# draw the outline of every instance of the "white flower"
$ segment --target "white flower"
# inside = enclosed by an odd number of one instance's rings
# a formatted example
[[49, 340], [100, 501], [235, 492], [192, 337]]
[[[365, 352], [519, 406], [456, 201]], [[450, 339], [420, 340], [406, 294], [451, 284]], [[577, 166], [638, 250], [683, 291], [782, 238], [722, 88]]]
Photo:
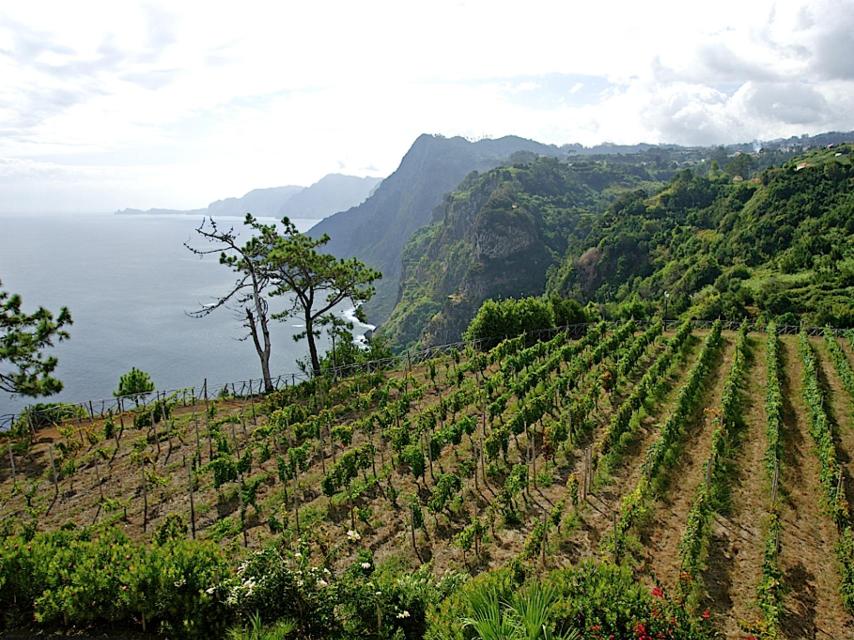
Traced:
[[376, 591], [375, 594], [377, 596], [381, 596], [382, 594], [382, 592], [380, 591]]
[[324, 566], [323, 571], [326, 575], [330, 575], [331, 573], [329, 569], [325, 567]]
[[371, 563], [367, 562], [362, 562], [361, 564], [361, 568], [367, 570], [371, 568]]
[[328, 586], [328, 584], [325, 580], [321, 579], [317, 581], [317, 586], [323, 588]]
[[346, 535], [349, 541], [351, 542], [355, 542], [360, 540], [361, 538], [360, 534], [356, 531], [351, 529], [347, 531]]
[[410, 617], [410, 614], [407, 609], [403, 611], [399, 612], [396, 617], [399, 619], [402, 619]]
[[302, 558], [302, 554], [299, 552], [295, 552], [294, 554], [295, 558], [299, 559]]
[[215, 586], [212, 586], [205, 590], [205, 593], [208, 595], [212, 595], [215, 591]]

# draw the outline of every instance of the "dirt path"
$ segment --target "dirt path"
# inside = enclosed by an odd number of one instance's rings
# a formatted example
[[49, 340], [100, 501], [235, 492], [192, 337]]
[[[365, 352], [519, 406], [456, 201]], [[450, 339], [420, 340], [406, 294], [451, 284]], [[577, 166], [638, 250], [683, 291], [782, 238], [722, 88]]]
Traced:
[[767, 384], [767, 366], [765, 348], [767, 336], [761, 334], [751, 339], [751, 358], [748, 362], [742, 402], [743, 423], [736, 446], [737, 450], [731, 483], [731, 511], [723, 516], [716, 516], [712, 526], [712, 541], [707, 565], [711, 568], [704, 577], [711, 601], [710, 608], [721, 616], [722, 628], [727, 638], [742, 638], [741, 625], [746, 621], [751, 624], [761, 618], [761, 614], [755, 605], [757, 589], [761, 576], [764, 549], [762, 526], [767, 515], [770, 497], [766, 488], [764, 457], [767, 445], [765, 399]]
[[833, 638], [837, 639], [854, 637], [854, 629], [851, 618], [843, 611], [839, 594], [840, 580], [834, 556], [834, 546], [838, 537], [833, 522], [822, 512], [819, 465], [808, 429], [807, 415], [802, 396], [802, 365], [797, 348], [797, 336], [782, 336], [784, 417], [783, 440], [784, 447], [781, 483], [783, 493], [781, 547], [779, 563], [784, 575], [783, 580], [786, 591], [781, 619], [783, 636], [789, 639]]
[[704, 480], [704, 465], [711, 450], [711, 441], [714, 428], [713, 418], [720, 405], [725, 379], [731, 367], [734, 353], [734, 343], [731, 336], [723, 336], [724, 344], [707, 378], [713, 383], [706, 390], [700, 404], [702, 413], [695, 417], [686, 434], [678, 466], [670, 471], [669, 476], [671, 480], [668, 489], [655, 506], [653, 516], [643, 532], [643, 561], [649, 572], [661, 585], [673, 589], [678, 582], [681, 560], [678, 546], [682, 536], [688, 513], [692, 505], [697, 489]]
[[644, 452], [657, 436], [661, 421], [669, 412], [678, 394], [680, 378], [692, 367], [700, 352], [701, 346], [699, 339], [692, 338], [693, 342], [689, 347], [683, 362], [671, 376], [668, 382], [668, 388], [661, 400], [655, 405], [656, 411], [646, 416], [642, 421], [641, 428], [634, 441], [623, 454], [621, 466], [613, 472], [611, 479], [607, 486], [593, 492], [588, 499], [588, 504], [582, 511], [580, 517], [580, 525], [570, 544], [573, 561], [583, 557], [600, 556], [604, 553], [600, 548], [600, 541], [613, 525], [613, 515], [619, 512], [621, 498], [634, 488], [640, 476]]

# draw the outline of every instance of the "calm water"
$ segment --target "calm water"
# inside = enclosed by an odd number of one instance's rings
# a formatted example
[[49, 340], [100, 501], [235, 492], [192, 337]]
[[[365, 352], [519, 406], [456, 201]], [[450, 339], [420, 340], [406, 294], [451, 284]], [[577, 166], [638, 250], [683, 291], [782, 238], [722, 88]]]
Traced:
[[[234, 280], [230, 271], [218, 264], [217, 256], [195, 257], [181, 244], [187, 240], [199, 247], [194, 231], [200, 220], [194, 217], [85, 215], [47, 216], [0, 216], [0, 278], [4, 290], [22, 294], [25, 311], [31, 312], [41, 304], [56, 313], [61, 305], [68, 306], [74, 319], [70, 339], [51, 350], [59, 359], [57, 374], [66, 386], [61, 394], [50, 399], [73, 401], [109, 398], [122, 373], [135, 366], [150, 373], [158, 389], [199, 386], [206, 377], [210, 385], [260, 377], [260, 366], [251, 341], [238, 341], [245, 331], [230, 310], [220, 309], [200, 320], [185, 315], [225, 291]], [[295, 320], [273, 326], [271, 368], [275, 375], [297, 370], [296, 359], [306, 356], [305, 342], [295, 343], [291, 336], [300, 331]], [[13, 413], [31, 401], [0, 394], [0, 414]], [[240, 220], [218, 220], [219, 224], [241, 226]], [[303, 231], [316, 221], [296, 220]]]

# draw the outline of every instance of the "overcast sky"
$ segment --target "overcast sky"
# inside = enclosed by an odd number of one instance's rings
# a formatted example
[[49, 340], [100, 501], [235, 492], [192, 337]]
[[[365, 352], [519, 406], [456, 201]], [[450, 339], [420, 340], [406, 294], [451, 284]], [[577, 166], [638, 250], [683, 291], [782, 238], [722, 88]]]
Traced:
[[517, 1], [341, 2], [121, 2], [3, 0], [0, 6], [0, 211], [101, 211], [124, 207], [194, 207], [257, 187], [310, 183], [330, 172], [385, 176], [394, 170], [412, 141], [422, 132], [475, 137], [515, 134], [550, 143], [647, 142], [710, 144], [854, 129], [854, 0], [818, 2], [769, 2], [764, 0], [643, 2]]

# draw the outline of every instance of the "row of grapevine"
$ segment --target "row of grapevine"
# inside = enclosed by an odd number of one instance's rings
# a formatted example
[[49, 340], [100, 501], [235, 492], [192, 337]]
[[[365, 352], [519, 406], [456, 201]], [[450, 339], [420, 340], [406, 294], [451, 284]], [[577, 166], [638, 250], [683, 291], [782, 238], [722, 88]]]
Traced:
[[660, 474], [666, 462], [672, 463], [677, 459], [676, 455], [690, 418], [697, 408], [714, 360], [722, 347], [721, 322], [714, 323], [704, 342], [701, 353], [680, 389], [675, 406], [661, 429], [658, 437], [647, 450], [642, 466], [641, 476], [635, 488], [623, 498], [618, 519], [616, 523], [612, 541], [617, 557], [621, 555], [627, 533], [645, 509], [646, 501], [654, 491], [656, 481], [660, 480]]
[[835, 368], [841, 380], [843, 385], [850, 397], [852, 403], [854, 403], [854, 373], [846, 355], [840, 346], [833, 334], [829, 329], [825, 329], [824, 334], [825, 343], [829, 352]]
[[[623, 450], [630, 440], [639, 423], [638, 411], [651, 398], [655, 398], [661, 391], [673, 367], [680, 365], [691, 331], [690, 322], [685, 322], [679, 328], [674, 336], [669, 340], [665, 349], [647, 370], [642, 378], [634, 388], [628, 398], [622, 402], [606, 427], [603, 437], [596, 448], [594, 459], [598, 470], [601, 466], [605, 471], [609, 471], [615, 466]], [[604, 456], [604, 463], [599, 462]]]
[[779, 539], [781, 528], [780, 511], [778, 497], [781, 454], [781, 433], [783, 425], [783, 399], [781, 381], [781, 367], [780, 340], [776, 330], [776, 325], [772, 323], [767, 330], [766, 356], [767, 384], [765, 406], [767, 419], [766, 428], [766, 444], [765, 464], [770, 490], [770, 503], [769, 512], [765, 528], [764, 547], [761, 578], [757, 590], [758, 605], [763, 615], [763, 637], [769, 640], [776, 640], [780, 632], [780, 617], [783, 610], [783, 575], [778, 562], [780, 547]]
[[[687, 522], [679, 547], [683, 572], [692, 580], [690, 587], [697, 594], [702, 567], [702, 558], [707, 548], [713, 514], [719, 511], [722, 497], [732, 479], [727, 464], [732, 459], [738, 430], [742, 423], [740, 393], [745, 378], [748, 350], [747, 325], [743, 324], [738, 333], [733, 362], [724, 384], [719, 414], [713, 419], [716, 425], [712, 434], [711, 450], [704, 467], [706, 480], [699, 486], [687, 518]], [[681, 587], [690, 586], [682, 582]]]
[[803, 365], [803, 398], [807, 408], [810, 433], [815, 445], [814, 450], [820, 464], [820, 481], [823, 491], [823, 506], [837, 527], [840, 537], [836, 550], [842, 576], [841, 594], [844, 605], [850, 612], [854, 612], [854, 531], [851, 523], [849, 506], [844, 489], [844, 471], [838, 460], [831, 420], [827, 412], [827, 400], [819, 379], [817, 359], [806, 333], [802, 331], [799, 335], [799, 350]]

